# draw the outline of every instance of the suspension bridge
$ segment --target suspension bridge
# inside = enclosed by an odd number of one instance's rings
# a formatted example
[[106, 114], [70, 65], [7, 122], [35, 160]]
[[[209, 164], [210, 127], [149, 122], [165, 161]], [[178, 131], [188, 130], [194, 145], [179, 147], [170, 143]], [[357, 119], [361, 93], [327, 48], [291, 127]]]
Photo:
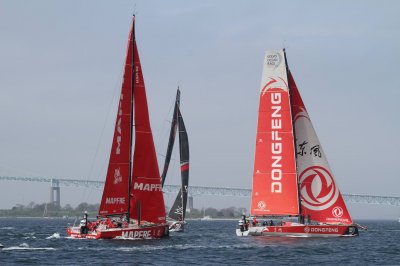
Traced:
[[[0, 176], [0, 181], [38, 182], [50, 184], [50, 202], [59, 207], [61, 202], [60, 199], [61, 187], [82, 187], [102, 190], [104, 186], [104, 181], [79, 180], [75, 179], [49, 178], [45, 177], [24, 177], [4, 176]], [[196, 186], [189, 186], [189, 196], [191, 197], [200, 195], [211, 196], [251, 197], [251, 189], [239, 188], [218, 187]], [[386, 196], [368, 195], [346, 194], [342, 194], [346, 202], [351, 203], [374, 204], [396, 206], [400, 206], [400, 197]], [[180, 186], [176, 185], [165, 185], [162, 190], [166, 193], [178, 193]]]

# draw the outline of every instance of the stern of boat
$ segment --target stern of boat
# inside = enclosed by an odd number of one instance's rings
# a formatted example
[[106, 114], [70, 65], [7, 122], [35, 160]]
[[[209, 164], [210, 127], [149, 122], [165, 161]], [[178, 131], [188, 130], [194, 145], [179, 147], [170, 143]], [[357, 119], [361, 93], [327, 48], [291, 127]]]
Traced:
[[348, 226], [344, 234], [342, 235], [345, 236], [358, 236], [359, 234], [358, 226], [356, 225], [351, 225], [349, 226]]

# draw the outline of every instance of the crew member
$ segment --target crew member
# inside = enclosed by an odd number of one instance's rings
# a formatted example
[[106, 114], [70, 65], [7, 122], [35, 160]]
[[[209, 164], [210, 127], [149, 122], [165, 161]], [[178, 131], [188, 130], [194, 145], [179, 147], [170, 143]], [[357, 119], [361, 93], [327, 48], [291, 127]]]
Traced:
[[83, 219], [80, 222], [80, 233], [83, 234], [88, 234], [88, 221], [87, 217], [88, 217], [87, 211], [85, 211]]

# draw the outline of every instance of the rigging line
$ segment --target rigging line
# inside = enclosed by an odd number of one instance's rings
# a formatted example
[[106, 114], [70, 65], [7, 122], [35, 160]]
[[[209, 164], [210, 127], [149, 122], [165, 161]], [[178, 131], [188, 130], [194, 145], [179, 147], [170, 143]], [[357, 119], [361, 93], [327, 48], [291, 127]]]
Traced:
[[[20, 173], [21, 177], [22, 175], [33, 176], [42, 176], [42, 174], [37, 173], [28, 169], [22, 168], [19, 165], [18, 167], [8, 163], [7, 165], [3, 164], [0, 165], [0, 173], [3, 173], [3, 176], [4, 175], [8, 175], [3, 172], [8, 173], [10, 173], [10, 169], [12, 174], [13, 173]], [[19, 164], [22, 165], [22, 164], [23, 163]]]
[[[172, 120], [170, 121], [168, 118], [172, 112], [172, 110], [175, 104], [175, 102], [174, 100], [172, 104], [171, 104], [169, 109], [167, 113], [164, 117], [163, 121], [164, 121], [157, 131], [157, 132], [161, 132], [161, 138], [159, 138], [155, 139], [155, 143], [156, 147], [160, 147], [160, 144], [163, 148], [165, 146], [166, 140], [169, 136], [169, 130], [171, 126]], [[157, 154], [161, 154], [163, 153], [159, 153]], [[163, 155], [164, 157], [166, 156], [164, 155]]]
[[[96, 159], [97, 159], [103, 137], [110, 115], [112, 109], [113, 103], [115, 100], [117, 93], [121, 87], [122, 85], [122, 81], [121, 77], [123, 77], [123, 73], [125, 68], [125, 64], [123, 64], [121, 70], [120, 68], [119, 78], [115, 81], [112, 98], [110, 101], [107, 109], [108, 109], [106, 117], [104, 121], [102, 129], [97, 143], [96, 148], [90, 168], [88, 175], [88, 180], [92, 180], [93, 178], [92, 176]], [[91, 195], [93, 190], [94, 189], [89, 189], [87, 188], [85, 189], [86, 193], [82, 193], [81, 201], [87, 200]], [[102, 170], [97, 176], [96, 180], [98, 181], [99, 179], [100, 173], [103, 172], [109, 158], [108, 158], [101, 164], [103, 165]]]
[[[110, 116], [111, 111], [113, 104], [114, 101], [119, 88], [122, 86], [121, 81], [118, 81], [118, 83], [114, 85], [114, 89], [113, 96], [110, 102], [108, 107], [108, 111], [104, 122], [103, 125], [98, 141], [96, 146], [96, 150], [93, 158], [88, 176], [88, 180], [91, 180], [92, 172], [93, 172], [94, 164], [98, 154], [100, 146], [101, 146], [101, 141], [102, 141], [106, 126]], [[122, 76], [122, 74], [124, 67], [123, 67], [120, 73], [120, 76]]]

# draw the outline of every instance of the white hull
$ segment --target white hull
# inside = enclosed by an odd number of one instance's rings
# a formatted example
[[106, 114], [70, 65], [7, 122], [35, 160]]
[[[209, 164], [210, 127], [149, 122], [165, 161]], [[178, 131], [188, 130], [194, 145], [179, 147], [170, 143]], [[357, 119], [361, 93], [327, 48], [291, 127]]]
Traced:
[[249, 230], [245, 231], [241, 231], [240, 229], [236, 229], [236, 235], [239, 236], [248, 236], [249, 232]]

